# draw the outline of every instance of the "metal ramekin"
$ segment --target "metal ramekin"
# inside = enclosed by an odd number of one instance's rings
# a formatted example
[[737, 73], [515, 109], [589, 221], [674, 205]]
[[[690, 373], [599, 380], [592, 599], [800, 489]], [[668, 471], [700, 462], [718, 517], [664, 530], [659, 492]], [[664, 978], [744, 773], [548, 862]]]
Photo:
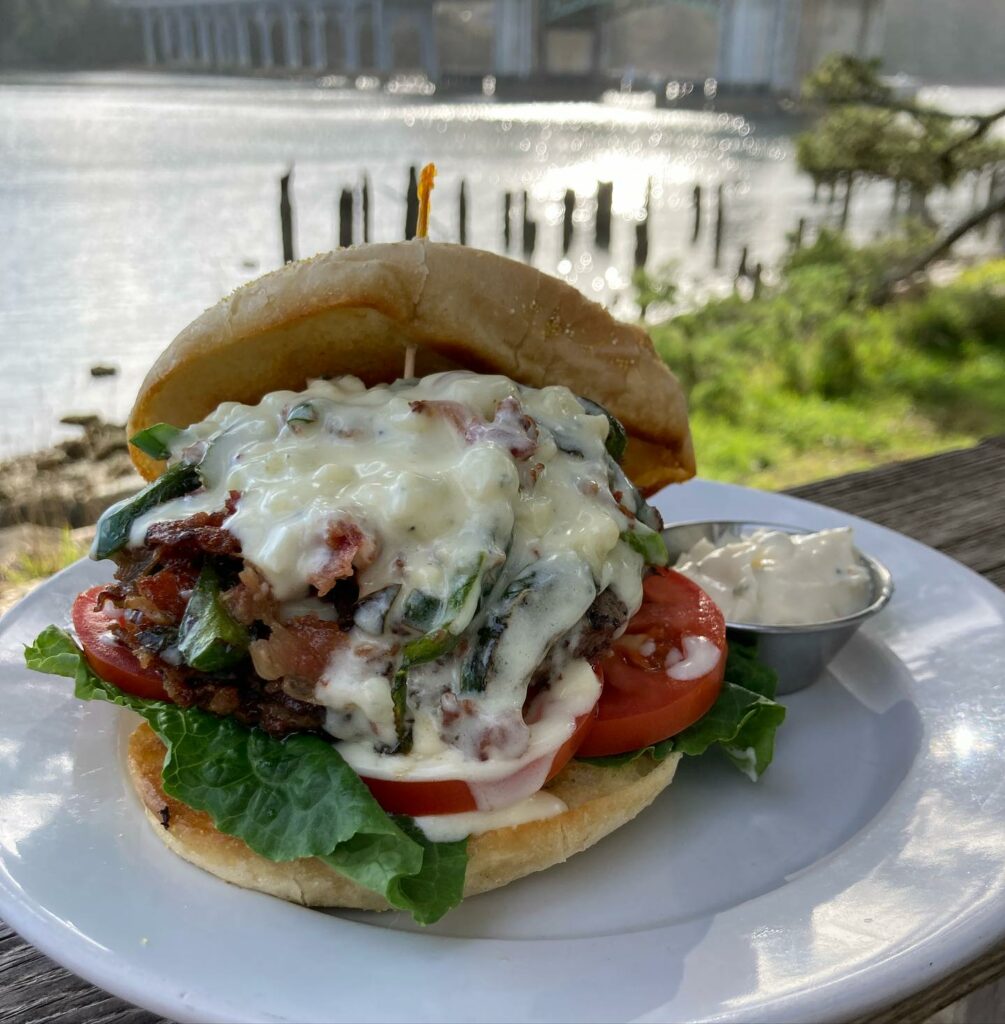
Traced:
[[[854, 548], [860, 563], [868, 570], [872, 585], [871, 601], [864, 609], [851, 615], [808, 625], [783, 625], [777, 626], [727, 621], [728, 632], [746, 640], [757, 639], [759, 658], [778, 673], [778, 694], [789, 694], [804, 688], [819, 678], [827, 664], [847, 642], [862, 623], [876, 614], [889, 602], [894, 590], [891, 574], [879, 561]], [[663, 531], [672, 564], [702, 538], [717, 544], [725, 535], [744, 537], [761, 528], [793, 534], [807, 534], [815, 531], [776, 523], [733, 521], [703, 521], [672, 524]]]

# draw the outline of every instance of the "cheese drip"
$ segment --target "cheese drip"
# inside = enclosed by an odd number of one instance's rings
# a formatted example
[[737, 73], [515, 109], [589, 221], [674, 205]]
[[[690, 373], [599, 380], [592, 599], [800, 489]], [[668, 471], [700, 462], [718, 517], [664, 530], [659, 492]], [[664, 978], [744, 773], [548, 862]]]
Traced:
[[[273, 392], [255, 406], [226, 403], [185, 432], [186, 453], [200, 455], [205, 488], [156, 507], [133, 524], [129, 543], [141, 546], [151, 524], [221, 510], [232, 491], [240, 496], [224, 526], [240, 540], [243, 558], [260, 573], [284, 608], [316, 604], [318, 581], [331, 571], [333, 553], [351, 537], [352, 572], [360, 597], [355, 624], [316, 685], [315, 700], [327, 708], [327, 731], [368, 764], [397, 741], [391, 692], [395, 671], [407, 663], [410, 642], [435, 635], [443, 648], [407, 666], [408, 707], [414, 742], [411, 754], [394, 758], [396, 775], [423, 761], [478, 764], [490, 758], [517, 763], [535, 745], [523, 718], [528, 685], [536, 670], [575, 629], [599, 593], [610, 588], [630, 616], [641, 604], [642, 557], [620, 538], [632, 524], [631, 496], [611, 494], [606, 416], [591, 414], [566, 387], [527, 388], [506, 378], [457, 371], [367, 389], [356, 377], [312, 382], [304, 392]], [[583, 685], [564, 711], [568, 722], [583, 711]], [[574, 655], [550, 665], [554, 679]]]

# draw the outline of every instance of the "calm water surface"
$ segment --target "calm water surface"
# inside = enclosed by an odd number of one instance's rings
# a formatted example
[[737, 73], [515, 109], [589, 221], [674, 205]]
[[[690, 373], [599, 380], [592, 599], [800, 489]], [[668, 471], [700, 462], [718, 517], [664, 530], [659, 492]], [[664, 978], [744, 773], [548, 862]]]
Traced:
[[[728, 275], [712, 270], [711, 193], [724, 183], [726, 218], [722, 271], [734, 272], [742, 245], [749, 246], [751, 261], [775, 262], [801, 215], [816, 223], [836, 212], [812, 201], [812, 185], [794, 168], [790, 123], [753, 123], [739, 116], [644, 109], [592, 103], [540, 104], [423, 101], [339, 92], [300, 84], [159, 76], [50, 76], [0, 84], [0, 221], [5, 235], [0, 253], [0, 456], [36, 449], [72, 432], [57, 423], [65, 412], [94, 412], [123, 421], [144, 371], [180, 328], [233, 287], [281, 264], [277, 180], [293, 164], [297, 254], [331, 249], [335, 241], [337, 195], [369, 173], [375, 241], [401, 238], [408, 166], [433, 159], [440, 168], [431, 224], [433, 238], [457, 240], [459, 181], [469, 184], [469, 244], [503, 250], [502, 193], [527, 189], [539, 233], [534, 264], [568, 279], [624, 316], [634, 313], [629, 287], [636, 223], [652, 181], [650, 268], [674, 261], [691, 294], [722, 286]], [[882, 233], [888, 226], [889, 192], [876, 186], [856, 198], [852, 230], [862, 239]], [[598, 254], [590, 243], [597, 180], [614, 182], [612, 251]], [[577, 234], [567, 260], [561, 252], [562, 195], [567, 187], [578, 192]], [[708, 199], [703, 235], [691, 245], [692, 188], [700, 181]], [[940, 94], [943, 102], [993, 104], [998, 95], [956, 90]], [[93, 379], [88, 370], [97, 362], [118, 367], [116, 377]], [[969, 188], [952, 200], [958, 205], [972, 201]]]

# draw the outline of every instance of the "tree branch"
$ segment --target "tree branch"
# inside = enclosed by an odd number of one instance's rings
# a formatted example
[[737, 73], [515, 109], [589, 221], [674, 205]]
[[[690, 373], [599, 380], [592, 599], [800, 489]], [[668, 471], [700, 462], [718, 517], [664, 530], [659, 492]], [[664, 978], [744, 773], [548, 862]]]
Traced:
[[981, 139], [995, 123], [1005, 117], [1005, 107], [986, 115], [967, 115], [976, 122], [974, 129], [968, 134], [963, 136], [951, 143], [936, 157], [948, 177], [952, 169], [950, 158], [957, 150]]
[[880, 306], [889, 301], [898, 285], [924, 270], [933, 262], [946, 255], [957, 241], [971, 231], [985, 223], [997, 214], [1005, 213], [1005, 193], [989, 202], [986, 206], [972, 214], [924, 251], [905, 269], [888, 275], [874, 291], [870, 297], [870, 304]]

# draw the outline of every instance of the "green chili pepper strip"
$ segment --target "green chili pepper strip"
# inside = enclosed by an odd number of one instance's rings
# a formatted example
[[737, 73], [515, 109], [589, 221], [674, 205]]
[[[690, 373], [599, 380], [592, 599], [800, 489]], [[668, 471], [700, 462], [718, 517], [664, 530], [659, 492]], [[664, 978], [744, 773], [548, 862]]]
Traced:
[[170, 424], [161, 422], [153, 425], [139, 432], [130, 439], [130, 443], [150, 457], [159, 461], [166, 461], [171, 455], [171, 448], [174, 443], [185, 431]]
[[666, 566], [669, 561], [669, 555], [662, 535], [636, 521], [632, 528], [621, 533], [620, 539], [642, 555], [647, 565]]
[[[473, 590], [481, 577], [486, 558], [483, 553], [474, 568], [466, 574], [451, 592], [445, 604], [446, 617], [437, 627], [404, 645], [401, 665], [395, 674], [392, 684], [392, 700], [394, 708], [396, 733], [398, 740], [397, 752], [406, 754], [411, 747], [411, 727], [407, 719], [407, 675], [410, 668], [434, 660], [447, 654], [457, 646], [463, 630], [454, 630], [459, 615], [469, 600]], [[419, 591], [412, 591], [405, 603], [405, 616], [410, 625], [418, 620], [430, 625], [443, 618], [444, 605], [436, 598]]]
[[405, 625], [417, 630], [427, 631], [433, 627], [442, 615], [443, 605], [440, 599], [421, 590], [414, 589], [406, 596], [402, 613], [402, 620]]
[[309, 402], [302, 402], [291, 409], [286, 418], [286, 424], [301, 423], [311, 423], [317, 421], [317, 412], [314, 406]]
[[178, 648], [186, 663], [191, 667], [204, 672], [215, 672], [231, 667], [246, 655], [250, 639], [247, 630], [232, 618], [221, 599], [219, 580], [214, 570], [208, 565], [203, 568], [186, 608], [179, 630]]
[[393, 752], [406, 755], [412, 750], [413, 732], [411, 723], [408, 718], [407, 699], [407, 669], [404, 664], [396, 672], [392, 680], [391, 692], [397, 743]]
[[619, 465], [625, 453], [628, 441], [627, 433], [620, 421], [603, 406], [594, 401], [580, 396], [580, 402], [589, 413], [596, 415], [602, 415], [607, 418], [609, 427], [608, 434], [605, 442], [605, 446], [608, 452]]
[[131, 528], [134, 522], [152, 508], [201, 487], [203, 482], [196, 466], [186, 463], [179, 463], [167, 469], [164, 474], [133, 497], [107, 511], [99, 521], [93, 555], [97, 559], [107, 558], [125, 546], [128, 542]]
[[536, 571], [531, 569], [512, 581], [503, 592], [497, 608], [491, 613], [478, 631], [475, 643], [465, 661], [461, 671], [461, 690], [465, 692], [483, 692], [492, 671], [496, 652], [500, 641], [509, 625], [512, 616], [517, 607], [526, 602], [541, 582]]

